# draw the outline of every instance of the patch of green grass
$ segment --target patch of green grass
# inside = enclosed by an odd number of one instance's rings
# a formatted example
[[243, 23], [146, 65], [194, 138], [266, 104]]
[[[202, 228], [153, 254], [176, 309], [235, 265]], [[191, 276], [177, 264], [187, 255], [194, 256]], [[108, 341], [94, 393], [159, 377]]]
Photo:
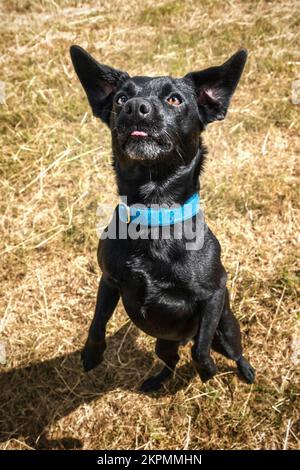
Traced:
[[168, 24], [171, 18], [172, 18], [176, 15], [180, 14], [184, 9], [184, 2], [178, 0], [168, 1], [160, 5], [156, 6], [149, 6], [143, 9], [138, 16], [138, 22], [142, 24], [146, 24], [150, 26], [157, 27], [161, 24]]

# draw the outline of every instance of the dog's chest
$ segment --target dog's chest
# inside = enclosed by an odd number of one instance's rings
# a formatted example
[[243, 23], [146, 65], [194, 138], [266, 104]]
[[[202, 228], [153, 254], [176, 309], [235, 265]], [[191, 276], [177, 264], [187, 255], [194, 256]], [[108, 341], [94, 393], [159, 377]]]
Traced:
[[106, 274], [117, 282], [121, 292], [123, 303], [128, 315], [137, 326], [148, 334], [157, 337], [168, 339], [178, 340], [193, 336], [196, 332], [199, 319], [199, 313], [197, 306], [200, 297], [204, 296], [204, 288], [199, 286], [199, 274], [190, 259], [185, 259], [185, 252], [180, 249], [180, 256], [173, 247], [172, 256], [163, 249], [158, 251], [149, 246], [145, 249], [140, 245], [136, 245], [135, 250], [128, 250], [126, 256], [120, 253], [116, 256], [104, 256]]

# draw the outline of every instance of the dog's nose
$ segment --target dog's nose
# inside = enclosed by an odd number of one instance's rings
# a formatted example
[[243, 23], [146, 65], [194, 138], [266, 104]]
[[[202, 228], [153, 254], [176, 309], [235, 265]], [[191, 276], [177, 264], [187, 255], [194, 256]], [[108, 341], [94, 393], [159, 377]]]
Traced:
[[151, 113], [151, 106], [149, 102], [148, 101], [141, 98], [132, 98], [126, 102], [124, 108], [124, 112], [129, 115], [133, 114], [136, 118], [140, 119], [144, 118]]

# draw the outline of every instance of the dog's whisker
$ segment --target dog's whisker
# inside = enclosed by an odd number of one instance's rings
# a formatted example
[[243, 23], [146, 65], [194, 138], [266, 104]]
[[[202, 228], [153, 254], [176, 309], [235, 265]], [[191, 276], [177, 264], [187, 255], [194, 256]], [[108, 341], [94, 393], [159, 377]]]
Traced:
[[[184, 165], [185, 163], [185, 161], [181, 153], [178, 148], [178, 144], [176, 143], [175, 145], [174, 141], [175, 139], [171, 137], [168, 131], [164, 130], [164, 132], [168, 138], [171, 144], [175, 149], [176, 153], [178, 154], [181, 159], [183, 163]], [[183, 143], [182, 142], [180, 137], [177, 138]]]

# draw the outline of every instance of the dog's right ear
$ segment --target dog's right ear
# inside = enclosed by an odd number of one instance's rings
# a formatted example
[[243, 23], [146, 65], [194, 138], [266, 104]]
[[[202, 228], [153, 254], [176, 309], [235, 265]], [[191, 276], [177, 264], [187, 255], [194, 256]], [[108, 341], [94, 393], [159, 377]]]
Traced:
[[85, 91], [94, 115], [99, 118], [108, 125], [110, 121], [110, 115], [112, 108], [114, 95], [119, 85], [127, 80], [130, 76], [125, 72], [121, 71], [99, 63], [89, 54], [79, 46], [73, 45], [70, 49], [70, 54], [74, 68]]

